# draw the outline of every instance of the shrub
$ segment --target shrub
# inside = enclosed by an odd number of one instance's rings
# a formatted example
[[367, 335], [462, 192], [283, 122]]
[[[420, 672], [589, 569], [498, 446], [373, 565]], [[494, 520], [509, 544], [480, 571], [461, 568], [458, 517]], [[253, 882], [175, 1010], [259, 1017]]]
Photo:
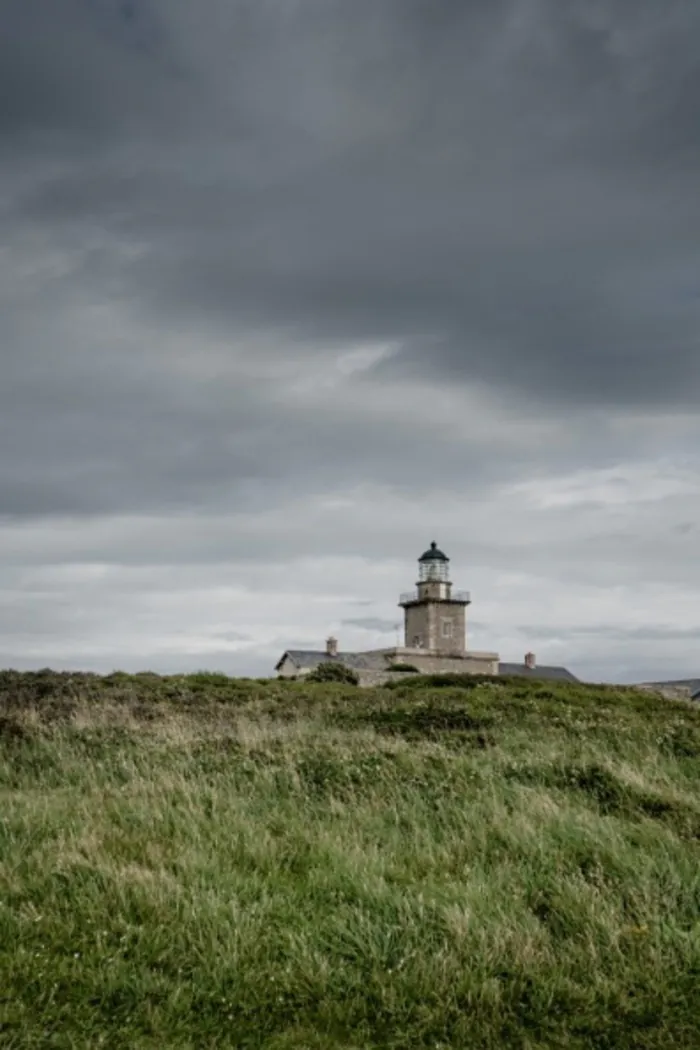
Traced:
[[306, 676], [306, 681], [317, 682], [336, 682], [355, 685], [359, 685], [359, 676], [353, 669], [339, 662], [324, 661], [318, 664], [316, 668]]
[[457, 688], [467, 690], [471, 690], [487, 682], [493, 683], [496, 676], [474, 674], [444, 673], [438, 673], [426, 674], [419, 672], [416, 676], [405, 682], [395, 680], [387, 683], [385, 688], [395, 688], [402, 689], [404, 686], [419, 690], [425, 687], [436, 688]]

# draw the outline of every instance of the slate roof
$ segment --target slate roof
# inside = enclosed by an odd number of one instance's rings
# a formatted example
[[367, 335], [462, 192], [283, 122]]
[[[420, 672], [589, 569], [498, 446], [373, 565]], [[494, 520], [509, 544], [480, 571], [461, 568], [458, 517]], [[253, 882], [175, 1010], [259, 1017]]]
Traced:
[[651, 682], [639, 683], [644, 685], [661, 688], [684, 689], [689, 689], [691, 697], [694, 699], [700, 698], [700, 678], [666, 681]]
[[519, 676], [537, 679], [558, 680], [563, 681], [576, 682], [579, 680], [564, 667], [553, 666], [537, 665], [533, 668], [528, 668], [524, 663], [509, 663], [499, 662], [499, 675], [510, 675]]
[[331, 656], [324, 650], [287, 650], [276, 666], [276, 671], [280, 667], [285, 657], [289, 657], [300, 667], [313, 669], [323, 662], [338, 662], [355, 670], [384, 670], [387, 666], [387, 661], [382, 653], [358, 653], [340, 652], [335, 656]]
[[[341, 652], [332, 657], [324, 650], [287, 650], [274, 668], [278, 670], [288, 655], [298, 667], [313, 669], [323, 662], [338, 662], [355, 670], [385, 670], [388, 665], [387, 659], [382, 652], [363, 653]], [[510, 664], [500, 662], [499, 673], [503, 675], [515, 675], [534, 678], [575, 682], [579, 680], [563, 667], [538, 666], [531, 670], [523, 664]]]

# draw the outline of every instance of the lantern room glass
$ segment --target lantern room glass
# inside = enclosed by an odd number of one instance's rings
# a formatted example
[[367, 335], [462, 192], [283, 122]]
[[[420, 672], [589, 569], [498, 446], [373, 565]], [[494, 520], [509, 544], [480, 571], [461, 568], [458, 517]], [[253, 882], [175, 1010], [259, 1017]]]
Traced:
[[445, 560], [424, 560], [419, 563], [419, 583], [432, 582], [441, 582], [446, 583], [449, 579], [449, 563]]

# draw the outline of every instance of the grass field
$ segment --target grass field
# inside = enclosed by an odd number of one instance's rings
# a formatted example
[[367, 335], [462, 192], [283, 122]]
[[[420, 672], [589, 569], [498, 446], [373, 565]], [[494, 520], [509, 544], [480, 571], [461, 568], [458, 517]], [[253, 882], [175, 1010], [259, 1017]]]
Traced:
[[700, 1047], [700, 716], [698, 708], [630, 690], [512, 681], [409, 680], [385, 689], [235, 680], [205, 674], [179, 678], [5, 673], [0, 674], [0, 1043], [3, 1048], [290, 1048], [541, 1047], [658, 1050]]

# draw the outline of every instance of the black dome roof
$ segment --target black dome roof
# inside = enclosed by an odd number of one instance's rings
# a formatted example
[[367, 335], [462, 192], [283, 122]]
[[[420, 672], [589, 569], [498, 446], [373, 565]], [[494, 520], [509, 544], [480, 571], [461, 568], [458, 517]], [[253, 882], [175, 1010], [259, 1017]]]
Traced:
[[432, 542], [429, 550], [425, 551], [418, 560], [419, 562], [434, 561], [440, 561], [445, 562], [449, 561], [446, 555], [438, 548], [436, 543]]

